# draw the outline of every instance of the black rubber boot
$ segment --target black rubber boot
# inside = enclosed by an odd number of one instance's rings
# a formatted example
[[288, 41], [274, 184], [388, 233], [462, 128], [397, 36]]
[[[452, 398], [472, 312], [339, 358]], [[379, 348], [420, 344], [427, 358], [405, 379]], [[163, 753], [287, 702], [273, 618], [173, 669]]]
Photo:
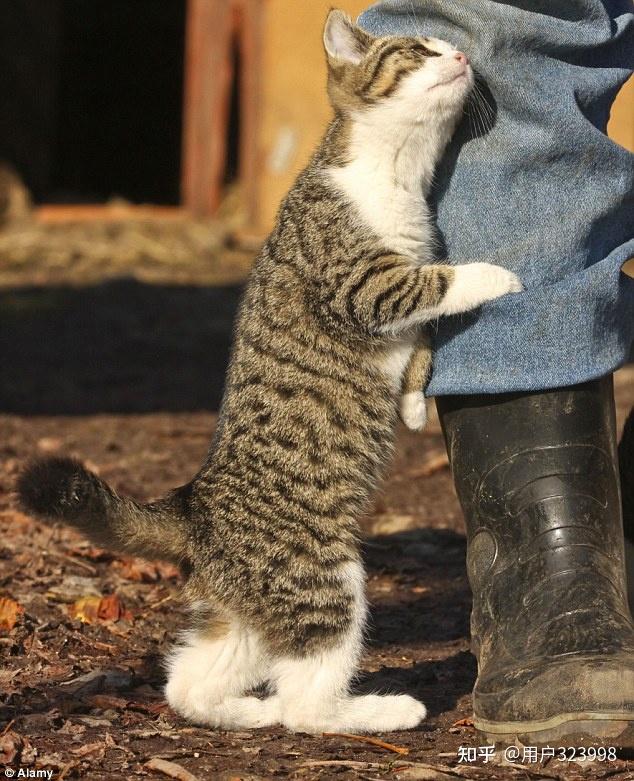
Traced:
[[490, 741], [532, 744], [633, 746], [634, 722], [634, 629], [626, 598], [623, 537], [616, 451], [613, 389], [611, 377], [566, 389], [534, 393], [437, 398], [437, 402], [457, 491], [466, 518], [468, 538], [467, 570], [473, 593], [472, 648], [478, 660], [478, 677], [473, 695], [474, 724]]
[[625, 552], [629, 602], [630, 610], [634, 615], [634, 407], [630, 412], [625, 424], [622, 437], [618, 447], [624, 531], [625, 539]]

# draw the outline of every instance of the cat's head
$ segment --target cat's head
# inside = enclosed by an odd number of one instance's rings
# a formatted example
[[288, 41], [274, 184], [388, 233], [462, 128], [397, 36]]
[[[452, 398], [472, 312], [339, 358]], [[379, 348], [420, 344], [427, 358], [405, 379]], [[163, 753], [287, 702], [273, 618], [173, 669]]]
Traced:
[[458, 118], [473, 84], [473, 73], [466, 56], [447, 42], [433, 38], [396, 36], [374, 37], [353, 23], [343, 11], [334, 10], [329, 13], [324, 30], [324, 43], [328, 64], [328, 91], [335, 112], [354, 115], [380, 106], [391, 123], [401, 121], [408, 123]]

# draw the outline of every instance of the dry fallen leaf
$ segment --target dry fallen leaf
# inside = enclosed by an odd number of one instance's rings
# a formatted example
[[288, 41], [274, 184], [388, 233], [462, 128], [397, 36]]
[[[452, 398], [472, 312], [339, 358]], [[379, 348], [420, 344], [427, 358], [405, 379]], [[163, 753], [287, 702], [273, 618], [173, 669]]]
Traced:
[[157, 562], [156, 565], [158, 571], [161, 579], [165, 580], [168, 579], [178, 579], [181, 575], [181, 570], [176, 566], [172, 564], [165, 562]]
[[453, 727], [474, 727], [474, 723], [472, 718], [468, 717], [466, 718], [460, 719], [451, 725]]
[[11, 730], [0, 736], [0, 763], [4, 765], [9, 765], [13, 763], [21, 748], [22, 744], [22, 738], [16, 733]]
[[144, 711], [151, 714], [157, 715], [162, 713], [166, 713], [169, 709], [169, 706], [167, 702], [163, 700], [150, 704], [133, 702], [133, 708]]
[[36, 759], [38, 754], [37, 750], [30, 742], [27, 737], [22, 737], [22, 748], [20, 756], [20, 763], [23, 765], [30, 765], [34, 763]]
[[52, 776], [58, 781], [63, 781], [70, 769], [71, 769], [79, 764], [78, 762], [66, 762], [60, 758], [59, 754], [46, 754], [38, 756], [38, 767], [57, 770], [61, 774]]
[[0, 764], [5, 765], [10, 765], [19, 762], [25, 765], [31, 764], [35, 759], [37, 755], [37, 751], [26, 737], [22, 736], [10, 729], [13, 722], [10, 722], [8, 726], [0, 735]]
[[148, 562], [141, 559], [125, 559], [114, 563], [122, 578], [138, 582], [155, 582], [161, 580], [171, 579], [179, 577], [179, 570], [172, 565], [160, 562]]
[[24, 608], [17, 602], [7, 597], [0, 597], [0, 630], [11, 631], [14, 627], [20, 615], [24, 613]]
[[111, 561], [113, 558], [113, 554], [107, 550], [95, 547], [87, 543], [83, 542], [67, 549], [67, 554], [74, 556], [79, 556], [94, 561]]
[[20, 669], [14, 670], [0, 670], [0, 691], [6, 694], [13, 679], [20, 674]]
[[198, 781], [198, 778], [180, 765], [157, 757], [154, 757], [144, 764], [145, 767], [151, 770], [154, 770], [178, 781]]
[[105, 754], [106, 743], [102, 742], [93, 742], [95, 743], [86, 744], [75, 749], [71, 749], [71, 753], [78, 757], [91, 756], [96, 755], [96, 758], [102, 759]]
[[93, 624], [102, 621], [117, 621], [121, 619], [131, 620], [132, 617], [130, 612], [126, 610], [120, 599], [114, 594], [101, 597], [93, 595], [89, 595], [81, 598], [69, 608], [69, 614], [83, 623]]
[[125, 709], [128, 705], [129, 700], [105, 694], [96, 694], [89, 697], [90, 703], [96, 707], [103, 709]]

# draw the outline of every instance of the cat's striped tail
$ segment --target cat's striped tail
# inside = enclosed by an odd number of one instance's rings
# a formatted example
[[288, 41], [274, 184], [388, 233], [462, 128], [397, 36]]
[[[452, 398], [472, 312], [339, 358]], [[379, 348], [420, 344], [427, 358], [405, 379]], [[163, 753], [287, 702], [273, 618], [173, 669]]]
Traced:
[[63, 522], [75, 527], [100, 546], [151, 559], [161, 559], [181, 565], [188, 561], [189, 487], [180, 488], [155, 502], [143, 504], [119, 495], [105, 482], [77, 461], [67, 458], [50, 457], [32, 462], [19, 477], [17, 488], [20, 503], [25, 511], [47, 522]]

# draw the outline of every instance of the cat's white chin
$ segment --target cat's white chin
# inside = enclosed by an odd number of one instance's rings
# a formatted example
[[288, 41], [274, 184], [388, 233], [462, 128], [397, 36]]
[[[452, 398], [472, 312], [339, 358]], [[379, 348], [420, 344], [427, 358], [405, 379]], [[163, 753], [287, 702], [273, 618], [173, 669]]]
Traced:
[[445, 87], [462, 84], [471, 86], [472, 80], [468, 71], [466, 70], [445, 80], [439, 82], [429, 88], [430, 91]]

